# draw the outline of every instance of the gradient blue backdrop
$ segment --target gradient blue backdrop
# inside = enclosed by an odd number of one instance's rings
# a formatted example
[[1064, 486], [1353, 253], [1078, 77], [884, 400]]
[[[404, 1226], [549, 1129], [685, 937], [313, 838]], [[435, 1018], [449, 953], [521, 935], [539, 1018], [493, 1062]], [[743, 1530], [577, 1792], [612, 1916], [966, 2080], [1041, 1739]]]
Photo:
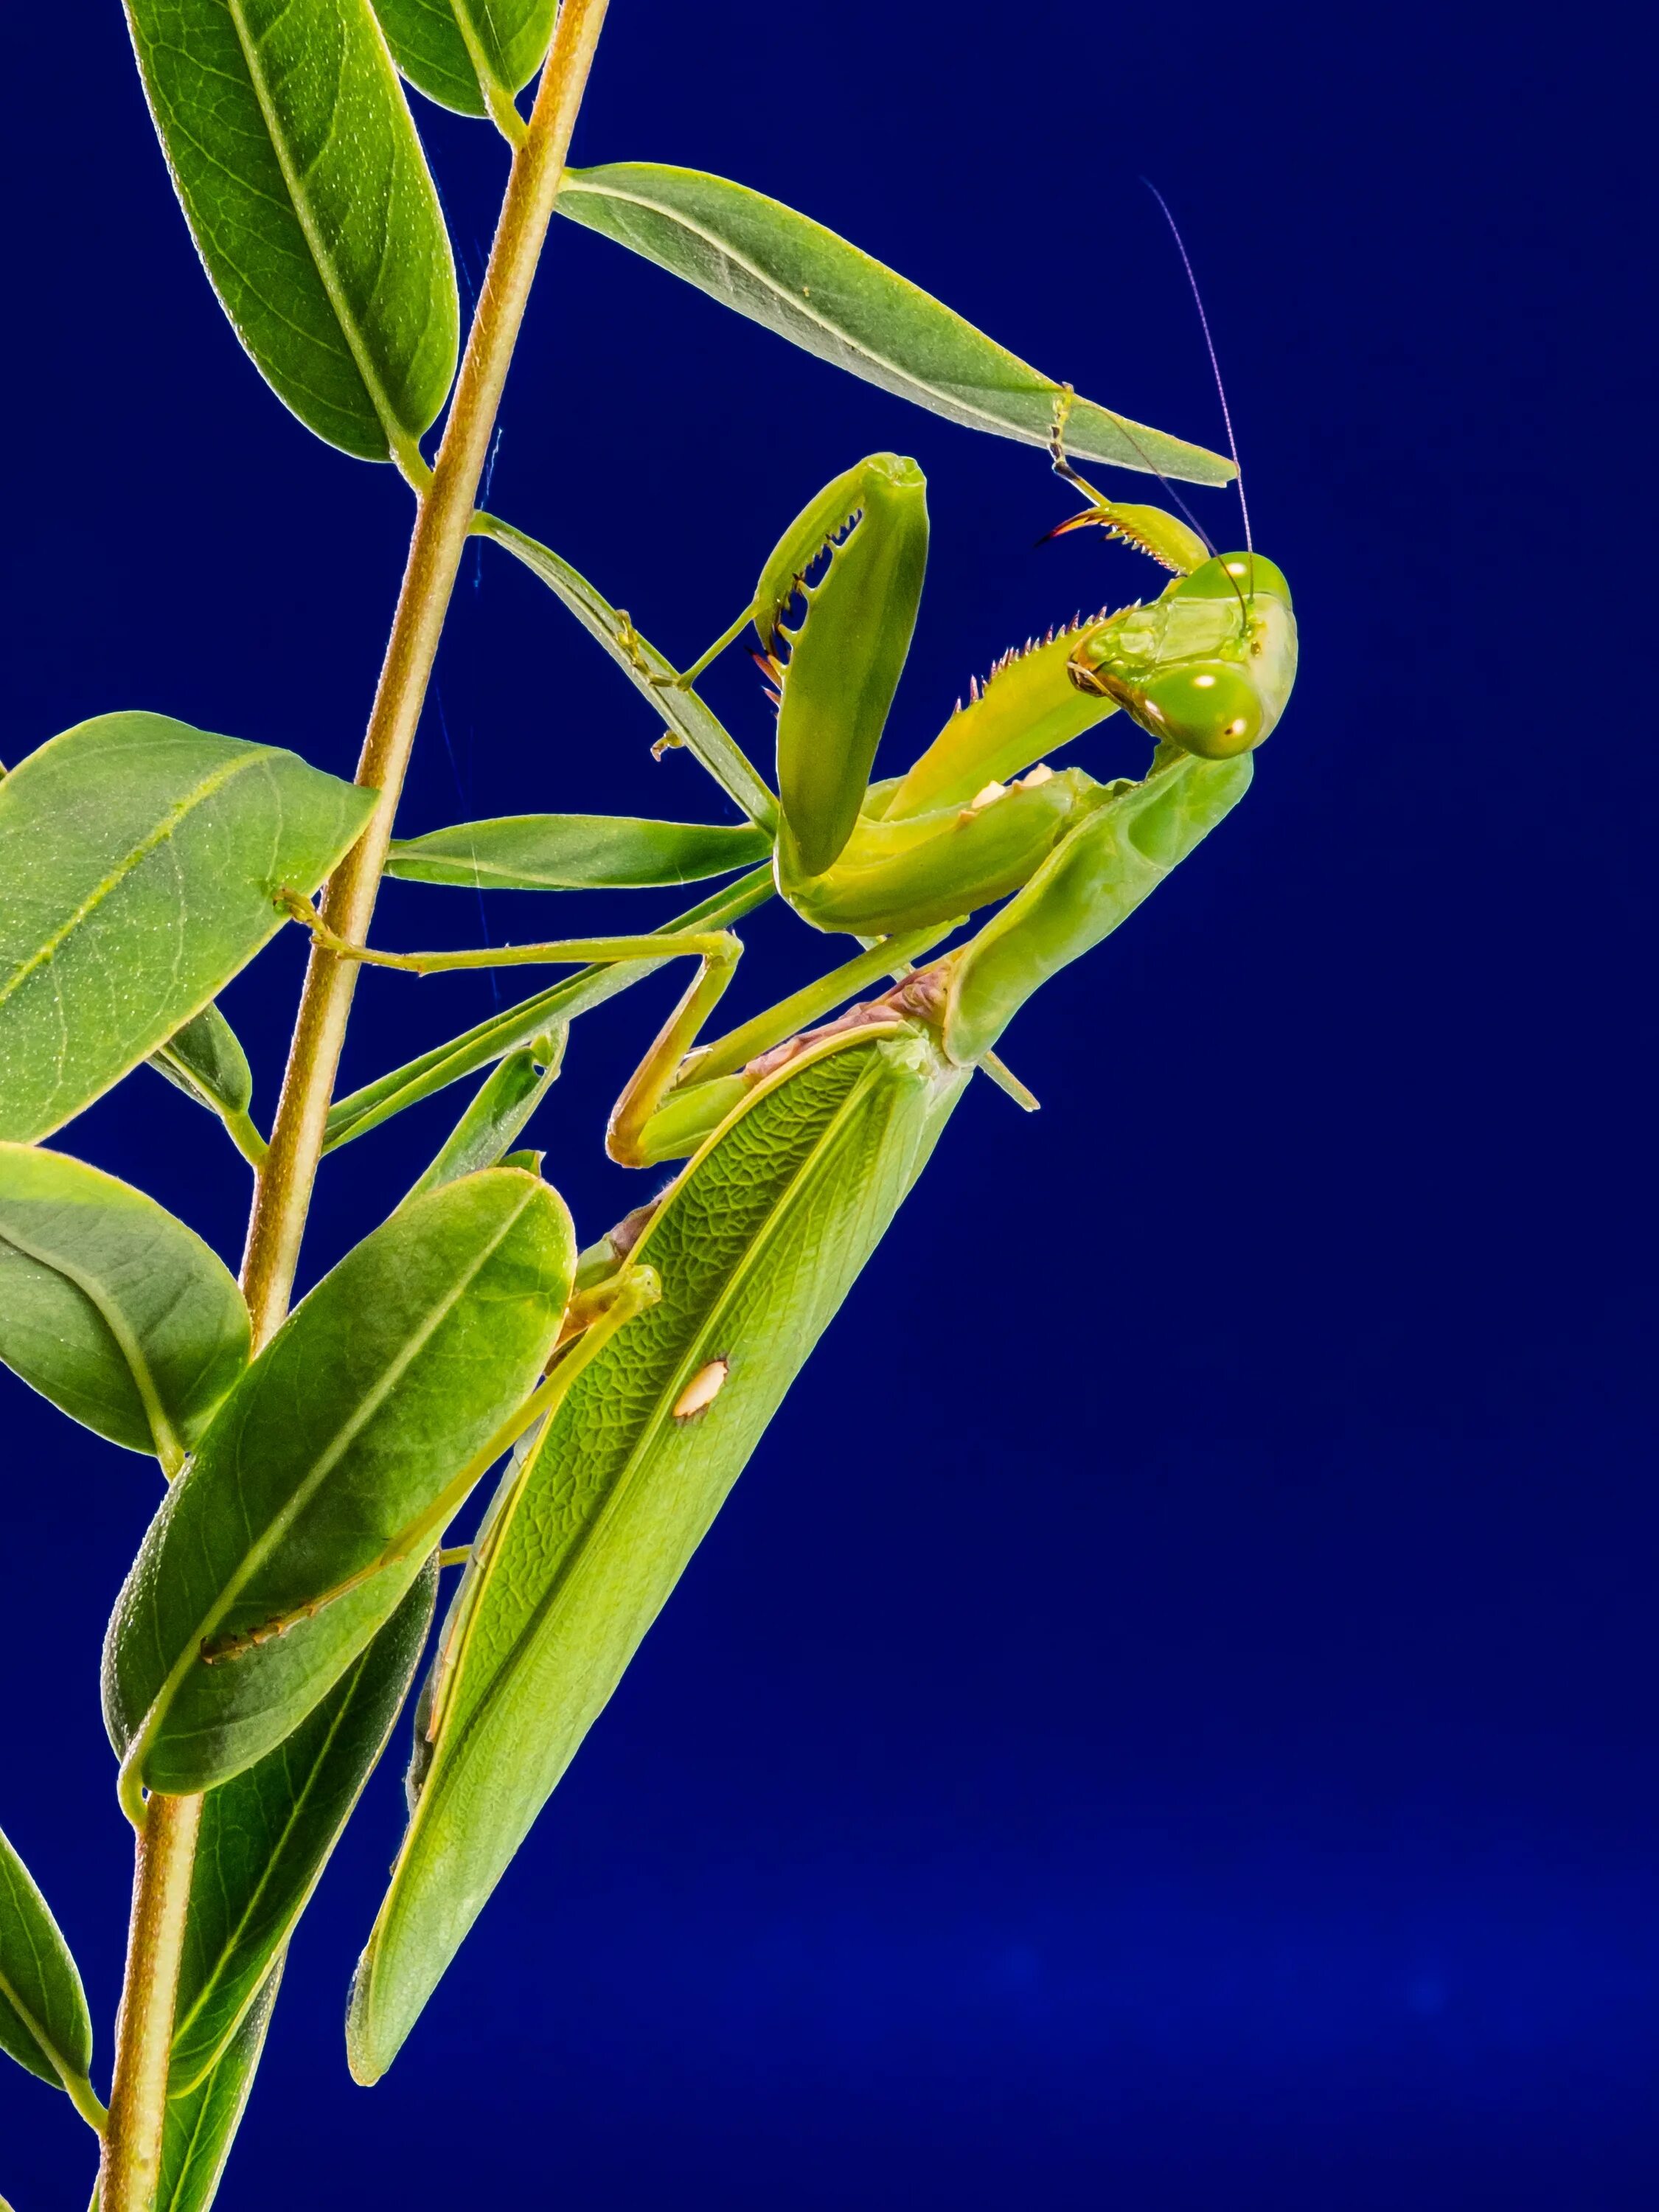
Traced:
[[[1643, 177], [1642, 57], [1592, 10], [1530, 32], [1496, 7], [1008, 9], [866, 0], [778, 13], [616, 0], [576, 158], [657, 157], [732, 173], [830, 222], [1054, 374], [1130, 413], [1212, 442], [1220, 426], [1194, 315], [1143, 172], [1182, 218], [1230, 379], [1261, 540], [1292, 577], [1306, 640], [1302, 685], [1247, 805], [1127, 931], [1032, 1005], [1006, 1048], [1045, 1105], [1034, 1120], [978, 1085], [402, 2059], [373, 2094], [348, 2083], [338, 2031], [346, 1979], [399, 1827], [398, 1747], [305, 1921], [225, 2203], [717, 2206], [724, 2212], [1121, 2205], [1155, 2212], [1647, 2205], [1659, 2180], [1650, 968], [1654, 712], [1632, 574], [1649, 573], [1631, 483], [1646, 337], [1624, 265]], [[319, 447], [261, 386], [201, 278], [153, 141], [113, 3], [21, 14], [8, 29], [9, 625], [0, 756], [107, 708], [156, 708], [351, 769], [409, 521], [398, 481]], [[1090, 536], [1031, 550], [1066, 504], [1036, 454], [945, 425], [815, 364], [590, 236], [557, 227], [507, 401], [494, 503], [565, 551], [682, 657], [726, 621], [781, 520], [828, 474], [878, 447], [915, 453], [931, 477], [935, 552], [890, 766], [1007, 642], [1148, 579]], [[129, 1863], [96, 1704], [97, 1639], [156, 1484], [0, 1377], [7, 1553], [0, 1818], [42, 1878], [88, 1973], [106, 2068]], [[651, 716], [538, 587], [489, 552], [468, 565], [407, 794], [407, 827], [542, 805], [721, 812], [687, 755], [650, 762]], [[246, 1174], [203, 1116], [142, 1073], [64, 1139], [149, 1187], [236, 1258]], [[598, 1158], [599, 1119], [667, 985], [583, 1024], [535, 1134], [590, 1234], [640, 1194]], [[82, 2205], [88, 2146], [63, 2099], [0, 2071], [0, 2187], [26, 2212]], [[328, 1166], [307, 1261], [312, 1275], [368, 1226], [437, 1144], [455, 1092]], [[361, 992], [348, 1080], [478, 1017], [492, 982], [371, 977]], [[469, 283], [480, 273], [503, 159], [490, 134], [420, 106]], [[550, 906], [394, 886], [378, 927], [402, 944], [548, 933]], [[285, 942], [228, 994], [270, 1111], [300, 953]], [[739, 992], [753, 1006], [803, 969], [805, 933], [769, 914]], [[709, 689], [757, 748], [767, 718], [738, 655]], [[591, 901], [583, 927], [646, 910]]]

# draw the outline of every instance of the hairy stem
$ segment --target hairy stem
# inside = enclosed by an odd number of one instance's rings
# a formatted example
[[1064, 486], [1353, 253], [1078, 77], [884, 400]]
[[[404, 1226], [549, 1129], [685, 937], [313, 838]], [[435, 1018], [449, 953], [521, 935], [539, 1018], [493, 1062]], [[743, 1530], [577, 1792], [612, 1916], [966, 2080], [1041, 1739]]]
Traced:
[[137, 1837], [125, 1983], [117, 2027], [114, 2084], [104, 2140], [98, 2199], [101, 2212], [149, 2212], [158, 2183], [174, 2007], [202, 1798], [156, 1796], [149, 1802], [144, 1826]]
[[[489, 447], [504, 386], [609, 0], [564, 0], [529, 123], [515, 149], [486, 275], [430, 482], [417, 489], [416, 520], [356, 781], [381, 795], [368, 829], [331, 878], [322, 910], [329, 929], [356, 947], [366, 942], [408, 762]], [[100, 2212], [149, 2212], [159, 2177], [167, 2081], [179, 1963], [202, 1798], [151, 1797], [137, 1847], [131, 1931], [99, 2195]], [[258, 1169], [241, 1273], [258, 1349], [286, 1316], [358, 963], [313, 946], [270, 1149]]]
[[[487, 457], [506, 376], [560, 183], [571, 136], [608, 0], [565, 0], [528, 126], [516, 149], [483, 289], [430, 484], [422, 492], [403, 581], [356, 781], [381, 793], [368, 830], [330, 881], [322, 911], [331, 932], [356, 946], [366, 942], [406, 768]], [[242, 1272], [258, 1346], [269, 1337], [286, 1314], [356, 980], [356, 963], [313, 947], [267, 1162], [258, 1179]]]

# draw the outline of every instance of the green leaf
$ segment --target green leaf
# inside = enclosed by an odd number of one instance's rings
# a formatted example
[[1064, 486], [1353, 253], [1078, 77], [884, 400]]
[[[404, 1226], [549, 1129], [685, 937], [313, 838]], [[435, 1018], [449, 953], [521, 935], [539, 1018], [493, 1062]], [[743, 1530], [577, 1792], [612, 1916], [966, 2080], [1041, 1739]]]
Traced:
[[177, 2099], [198, 2086], [233, 2039], [284, 1948], [386, 1741], [408, 1688], [431, 1624], [439, 1576], [435, 1559], [430, 1559], [399, 1607], [319, 1706], [285, 1741], [246, 1771], [207, 1794], [195, 1859], [170, 2060], [169, 2097]]
[[116, 1443], [160, 1457], [168, 1474], [175, 1473], [248, 1363], [250, 1323], [241, 1293], [223, 1263], [198, 1236], [145, 1194], [75, 1158], [40, 1148], [0, 1142], [0, 1360], [72, 1418]]
[[733, 872], [765, 858], [771, 844], [766, 832], [753, 824], [714, 825], [584, 815], [547, 815], [510, 817], [461, 825], [393, 842], [385, 872], [406, 879], [478, 888], [546, 890], [650, 887], [686, 884]]
[[227, 1118], [245, 1115], [252, 1102], [252, 1073], [240, 1040], [216, 1005], [209, 1004], [152, 1054], [149, 1063], [178, 1088], [211, 1111]]
[[87, 2086], [93, 2047], [92, 2027], [80, 1975], [58, 1925], [23, 1863], [3, 1833], [0, 1832], [0, 2046], [31, 2072], [55, 2086], [80, 2088], [91, 2100]]
[[[559, 214], [611, 238], [811, 353], [957, 423], [1039, 447], [1048, 445], [1066, 389], [998, 345], [935, 299], [819, 224], [760, 193], [721, 178], [662, 164], [621, 163], [567, 173], [556, 203]], [[1230, 460], [1078, 398], [1065, 415], [1064, 440], [1070, 455], [1195, 483], [1223, 484], [1236, 473]]]
[[[674, 1184], [628, 1256], [658, 1271], [664, 1295], [596, 1356], [499, 1490], [450, 1611], [417, 1716], [411, 1823], [355, 1981], [348, 2020], [348, 2054], [355, 2078], [368, 2083], [383, 2073], [672, 1589], [805, 1359], [890, 1220], [967, 1079], [921, 1034], [845, 1038], [827, 1053], [794, 1064], [727, 1122]], [[724, 1383], [701, 1413], [676, 1417], [689, 1384], [724, 1361]]]
[[497, 111], [536, 74], [551, 40], [558, 0], [374, 0], [389, 47], [404, 75], [431, 100], [458, 112], [479, 117]]
[[168, 2098], [165, 2107], [160, 2178], [151, 2212], [205, 2212], [214, 2199], [252, 2085], [279, 1989], [284, 1960], [280, 1958], [213, 2069], [191, 2091]]
[[482, 510], [474, 517], [473, 531], [495, 540], [539, 577], [604, 649], [645, 699], [748, 818], [769, 834], [776, 829], [777, 801], [726, 728], [692, 688], [681, 688], [673, 665], [635, 629], [626, 611], [613, 608], [591, 583], [552, 550]]
[[[590, 968], [520, 1002], [334, 1103], [326, 1121], [325, 1151], [349, 1142], [434, 1092], [615, 996], [665, 963], [656, 958]], [[757, 869], [664, 926], [666, 931], [730, 927], [773, 896], [775, 887], [770, 866]]]
[[216, 1005], [210, 1004], [151, 1055], [146, 1063], [195, 1103], [218, 1116], [236, 1145], [257, 1171], [263, 1169], [270, 1148], [249, 1115], [252, 1085], [252, 1072], [240, 1041]]
[[540, 1037], [535, 1046], [508, 1054], [484, 1082], [442, 1148], [409, 1194], [411, 1199], [459, 1177], [499, 1164], [559, 1073], [566, 1032], [561, 1028], [554, 1039]]
[[135, 712], [100, 716], [49, 740], [0, 783], [0, 1139], [30, 1141], [51, 1133], [179, 1031], [283, 924], [271, 896], [284, 884], [308, 894], [322, 882], [365, 826], [376, 796], [313, 769], [290, 752], [202, 732], [162, 716]]
[[437, 416], [453, 376], [458, 349], [459, 305], [453, 264], [434, 189], [390, 57], [366, 0], [126, 0], [128, 20], [149, 106], [185, 212], [210, 279], [240, 339], [282, 400], [322, 439], [371, 461], [416, 455], [416, 441]]
[[152, 1523], [112, 1613], [104, 1653], [104, 1709], [130, 1806], [138, 1787], [184, 1795], [220, 1784], [261, 1759], [311, 1713], [404, 1597], [449, 1515], [512, 1438], [512, 1418], [532, 1389], [556, 1341], [574, 1269], [574, 1234], [564, 1203], [549, 1186], [518, 1170], [495, 1170], [443, 1186], [400, 1208], [313, 1289], [246, 1371]]

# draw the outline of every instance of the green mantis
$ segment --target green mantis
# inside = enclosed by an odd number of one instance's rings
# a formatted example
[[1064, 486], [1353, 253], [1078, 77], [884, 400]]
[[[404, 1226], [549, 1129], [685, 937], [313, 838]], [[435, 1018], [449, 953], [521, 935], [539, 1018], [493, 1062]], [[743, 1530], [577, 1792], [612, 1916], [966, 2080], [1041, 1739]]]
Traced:
[[[607, 1151], [628, 1167], [684, 1161], [668, 1188], [577, 1257], [563, 1208], [528, 1154], [500, 1162], [561, 1061], [562, 1024], [506, 1057], [405, 1205], [313, 1297], [248, 1373], [154, 1531], [110, 1642], [111, 1715], [131, 1784], [191, 1790], [231, 1779], [317, 1706], [392, 1613], [477, 1480], [518, 1439], [467, 1559], [416, 1718], [410, 1830], [357, 1973], [347, 2038], [358, 2080], [382, 2074], [671, 1591], [799, 1369], [905, 1197], [976, 1067], [1021, 1094], [994, 1054], [1004, 1030], [1040, 984], [1109, 934], [1239, 801], [1294, 682], [1297, 635], [1284, 575], [1253, 550], [1215, 556], [1173, 515], [1089, 494], [1085, 521], [1146, 550], [1176, 573], [1160, 597], [1060, 629], [1000, 661], [903, 775], [871, 781], [914, 628], [927, 558], [927, 486], [914, 461], [879, 453], [825, 487], [771, 550], [744, 613], [685, 676], [662, 666], [621, 617], [612, 646], [732, 775], [691, 682], [750, 623], [776, 699], [776, 802], [759, 782], [776, 892], [811, 927], [860, 939], [852, 957], [726, 1035], [702, 1040], [744, 949], [728, 926], [444, 953], [371, 952], [333, 937], [299, 890], [276, 900], [336, 956], [420, 974], [489, 964], [583, 964], [597, 973], [695, 959], [695, 973], [612, 1109]], [[456, 1435], [395, 1492], [364, 1462], [362, 1527], [323, 1574], [302, 1531], [319, 1444], [270, 1470], [270, 1533], [195, 1594], [183, 1537], [244, 1415], [367, 1269], [416, 1304], [422, 1257], [440, 1236], [489, 1255], [536, 1224], [512, 1277], [524, 1342], [495, 1402], [455, 1412]], [[1048, 758], [1120, 711], [1156, 741], [1146, 776], [1104, 782]], [[377, 1384], [366, 1370], [337, 1381], [345, 1437]], [[634, 868], [647, 824], [618, 832]]]
[[[874, 940], [792, 997], [710, 1042], [701, 1035], [729, 986], [743, 948], [729, 928], [552, 941], [483, 953], [363, 953], [331, 939], [297, 894], [283, 901], [336, 953], [422, 973], [477, 965], [696, 960], [696, 971], [614, 1108], [607, 1145], [624, 1164], [687, 1162], [668, 1189], [581, 1257], [570, 1313], [611, 1298], [614, 1317], [568, 1377], [538, 1393], [546, 1414], [502, 1476], [449, 1615], [417, 1718], [410, 1831], [355, 1983], [348, 2041], [360, 2080], [382, 2073], [663, 1603], [805, 1356], [919, 1173], [969, 1078], [1033, 990], [1115, 929], [1244, 794], [1253, 749], [1276, 725], [1294, 675], [1295, 623], [1282, 574], [1254, 553], [1216, 556], [1172, 517], [1092, 497], [1082, 516], [1161, 556], [1177, 574], [1158, 599], [1074, 625], [1003, 659], [902, 777], [869, 781], [914, 626], [927, 550], [926, 485], [914, 463], [879, 454], [836, 480], [783, 535], [740, 619], [684, 677], [647, 676], [686, 695], [698, 670], [752, 621], [778, 701], [775, 888], [810, 926]], [[1043, 758], [1121, 710], [1157, 739], [1148, 775], [1104, 784]], [[962, 920], [992, 904], [1000, 908], [963, 941], [939, 951]], [[647, 1278], [656, 1294], [628, 1303], [615, 1286]]]
[[[1091, 502], [1063, 529], [1096, 523], [1176, 571], [1159, 598], [1080, 622], [1002, 657], [903, 776], [869, 781], [914, 630], [928, 547], [925, 479], [914, 460], [878, 453], [836, 478], [796, 518], [772, 550], [739, 619], [681, 677], [648, 670], [650, 684], [689, 694], [694, 678], [752, 622], [777, 707], [775, 879], [778, 893], [816, 930], [856, 934], [867, 949], [788, 1000], [710, 1044], [697, 1038], [731, 981], [742, 945], [730, 931], [563, 940], [478, 953], [370, 954], [328, 939], [306, 901], [290, 896], [286, 905], [341, 955], [422, 973], [472, 966], [696, 958], [698, 972], [617, 1104], [607, 1139], [613, 1158], [636, 1167], [690, 1155], [823, 1017], [889, 974], [894, 988], [858, 1019], [924, 1024], [952, 1066], [981, 1065], [1030, 991], [1106, 935], [1241, 798], [1250, 780], [1249, 754], [1276, 726], [1294, 680], [1297, 636], [1289, 590], [1278, 567], [1252, 550], [1214, 556], [1189, 527], [1158, 508], [1115, 504], [1074, 475], [1055, 440], [1056, 466]], [[1148, 776], [1101, 784], [1078, 767], [1050, 768], [1047, 757], [1121, 709], [1157, 741]], [[1009, 902], [977, 934], [913, 976], [908, 965], [974, 913]]]

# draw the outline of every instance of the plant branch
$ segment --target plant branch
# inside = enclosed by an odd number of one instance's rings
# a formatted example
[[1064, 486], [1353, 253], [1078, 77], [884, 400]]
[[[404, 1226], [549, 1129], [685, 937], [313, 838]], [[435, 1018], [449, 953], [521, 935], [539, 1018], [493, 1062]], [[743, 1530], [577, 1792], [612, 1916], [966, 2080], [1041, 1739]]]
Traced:
[[114, 2078], [100, 2174], [100, 2212], [149, 2212], [158, 2185], [173, 2015], [202, 1798], [157, 1796], [149, 1799], [144, 1825], [137, 1836], [126, 1977], [117, 2028]]
[[[414, 477], [418, 510], [356, 781], [380, 793], [367, 830], [331, 880], [322, 911], [330, 929], [356, 947], [366, 942], [404, 775], [489, 447], [502, 392], [609, 0], [564, 0], [530, 121], [515, 149], [491, 255], [431, 479]], [[101, 2212], [149, 2212], [159, 2175], [176, 1993], [202, 1797], [151, 1797], [137, 1842], [130, 1939], [99, 2193]], [[268, 1156], [258, 1167], [242, 1270], [257, 1350], [273, 1334], [287, 1311], [358, 963], [313, 947]]]
[[[330, 881], [322, 912], [331, 931], [356, 946], [366, 943], [404, 775], [487, 458], [504, 383], [563, 171], [569, 143], [608, 0], [565, 0], [528, 125], [515, 151], [488, 268], [430, 484], [421, 496], [404, 578], [356, 781], [380, 793], [380, 802], [364, 834]], [[313, 949], [267, 1162], [258, 1180], [242, 1271], [258, 1346], [268, 1339], [286, 1314], [355, 984], [357, 963]]]

